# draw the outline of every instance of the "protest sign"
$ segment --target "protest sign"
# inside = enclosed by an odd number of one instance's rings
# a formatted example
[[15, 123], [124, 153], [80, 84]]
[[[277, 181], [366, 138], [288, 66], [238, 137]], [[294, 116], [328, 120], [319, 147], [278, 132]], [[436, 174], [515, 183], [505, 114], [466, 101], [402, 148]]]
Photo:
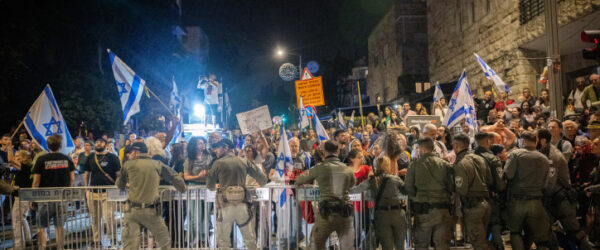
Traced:
[[269, 110], [267, 105], [262, 106], [252, 110], [236, 114], [237, 119], [241, 130], [243, 134], [251, 134], [251, 133], [270, 128], [273, 126], [270, 115]]
[[411, 127], [415, 125], [419, 127], [420, 131], [423, 131], [423, 129], [425, 125], [430, 123], [436, 126], [437, 127], [441, 125], [441, 117], [436, 115], [416, 115], [412, 116], [407, 116], [406, 121], [406, 126], [410, 128]]

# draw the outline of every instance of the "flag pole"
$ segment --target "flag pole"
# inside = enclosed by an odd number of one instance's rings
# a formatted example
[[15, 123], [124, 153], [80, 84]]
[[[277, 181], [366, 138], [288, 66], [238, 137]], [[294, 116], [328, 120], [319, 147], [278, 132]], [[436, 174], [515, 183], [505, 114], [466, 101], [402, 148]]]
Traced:
[[171, 116], [176, 116], [160, 98], [151, 90], [146, 86], [144, 86], [145, 90], [146, 90], [155, 97], [164, 108], [169, 112]]
[[19, 130], [22, 126], [24, 122], [22, 121], [24, 120], [22, 120], [11, 136], [11, 140], [13, 139], [16, 134], [17, 134]]
[[363, 114], [362, 103], [360, 87], [360, 83], [361, 82], [357, 81], [358, 92], [359, 102], [359, 106], [361, 118], [361, 124], [364, 131], [364, 118]]

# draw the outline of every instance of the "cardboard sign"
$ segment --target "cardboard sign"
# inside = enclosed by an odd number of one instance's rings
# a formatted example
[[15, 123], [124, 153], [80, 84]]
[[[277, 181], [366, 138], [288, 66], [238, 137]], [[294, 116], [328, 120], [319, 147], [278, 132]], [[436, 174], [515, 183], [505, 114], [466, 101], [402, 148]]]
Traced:
[[297, 98], [297, 105], [300, 106], [300, 96], [302, 96], [304, 105], [308, 105], [319, 106], [325, 105], [324, 98], [323, 90], [322, 77], [320, 76], [309, 79], [305, 80], [299, 80], [295, 81], [296, 92]]
[[272, 127], [273, 125], [269, 111], [268, 107], [269, 106], [265, 105], [249, 111], [236, 114], [236, 115], [241, 132], [245, 135], [262, 130], [267, 129]]
[[410, 128], [412, 126], [417, 125], [420, 129], [422, 132], [425, 125], [430, 123], [438, 127], [441, 125], [441, 120], [440, 116], [434, 115], [415, 115], [413, 116], [407, 116], [406, 120], [405, 122], [406, 126]]

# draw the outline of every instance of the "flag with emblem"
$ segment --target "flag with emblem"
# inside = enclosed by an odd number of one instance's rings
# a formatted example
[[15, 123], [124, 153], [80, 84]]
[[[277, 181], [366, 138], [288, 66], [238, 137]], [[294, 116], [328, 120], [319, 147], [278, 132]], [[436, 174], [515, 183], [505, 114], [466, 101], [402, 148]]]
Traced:
[[449, 103], [448, 110], [445, 116], [442, 124], [446, 125], [448, 128], [452, 128], [464, 119], [473, 129], [473, 131], [476, 127], [476, 123], [475, 108], [469, 84], [467, 80], [466, 71], [463, 71], [454, 90], [451, 98]]
[[339, 111], [337, 115], [337, 121], [338, 127], [342, 130], [346, 130], [345, 120], [345, 116], [343, 112]]
[[350, 120], [348, 122], [348, 127], [353, 128], [354, 128], [355, 111], [356, 110], [353, 110], [351, 114]]
[[302, 129], [309, 126], [310, 124], [308, 118], [306, 109], [303, 103], [303, 101], [302, 96], [299, 96], [299, 108], [298, 106], [300, 122], [299, 124], [299, 128]]
[[439, 101], [443, 98], [444, 98], [444, 95], [439, 84], [440, 83], [436, 83], [434, 95], [434, 102], [438, 102]]
[[131, 116], [132, 116], [140, 111], [139, 103], [145, 88], [145, 81], [140, 77], [118, 57], [109, 49], [107, 49], [109, 56], [121, 103], [123, 115], [123, 125], [127, 124]]
[[486, 78], [493, 81], [498, 90], [508, 93], [510, 92], [510, 90], [508, 86], [496, 73], [490, 66], [485, 63], [485, 62], [478, 54], [474, 53], [474, 55], [476, 58], [483, 71]]
[[27, 113], [24, 119], [24, 126], [31, 136], [44, 150], [49, 151], [46, 140], [50, 135], [57, 134], [63, 138], [60, 152], [64, 154], [70, 153], [74, 148], [74, 144], [66, 123], [60, 111], [51, 89], [49, 85], [46, 85], [45, 89], [33, 104]]
[[[288, 141], [288, 137], [285, 131], [285, 128], [283, 124], [281, 124], [280, 129], [280, 139], [277, 151], [277, 157], [275, 179], [280, 182], [283, 182], [285, 179], [285, 171], [293, 171], [293, 164], [291, 152]], [[281, 195], [279, 200], [280, 206], [284, 206], [287, 196], [287, 190], [284, 190]]]
[[324, 127], [318, 117], [315, 110], [312, 113], [314, 123], [315, 131], [318, 137], [319, 141], [320, 142], [322, 142], [324, 140], [329, 140], [329, 137]]

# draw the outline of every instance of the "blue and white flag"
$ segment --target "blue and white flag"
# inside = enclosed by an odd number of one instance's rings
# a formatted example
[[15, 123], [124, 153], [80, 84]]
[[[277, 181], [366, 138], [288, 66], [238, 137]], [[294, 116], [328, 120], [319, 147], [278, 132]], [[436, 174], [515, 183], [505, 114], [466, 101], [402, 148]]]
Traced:
[[178, 93], [178, 89], [174, 78], [173, 76], [172, 83], [172, 90], [170, 96], [169, 108], [170, 108], [173, 113], [177, 116], [181, 115], [180, 114], [181, 104], [182, 103], [180, 95]]
[[436, 85], [434, 95], [434, 102], [436, 102], [440, 101], [440, 99], [444, 98], [444, 95], [439, 84], [440, 83], [436, 83]]
[[299, 114], [299, 121], [300, 119], [299, 125], [299, 129], [302, 129], [309, 126], [310, 125], [305, 106], [304, 107], [302, 96], [300, 96], [299, 99], [299, 108], [298, 106]]
[[338, 127], [342, 130], [346, 130], [345, 120], [344, 113], [340, 111], [339, 110], [337, 117], [337, 121]]
[[[279, 145], [277, 151], [277, 160], [275, 169], [277, 173], [275, 175], [275, 179], [280, 182], [283, 182], [285, 179], [285, 174], [286, 170], [289, 171], [293, 171], [293, 167], [294, 167], [292, 159], [291, 151], [289, 147], [288, 139], [283, 123], [280, 126], [280, 136], [279, 141], [280, 139]], [[282, 193], [279, 201], [281, 206], [285, 205], [287, 194], [287, 190], [284, 190]]]
[[498, 90], [501, 91], [508, 93], [510, 92], [510, 88], [508, 86], [496, 73], [490, 66], [485, 63], [485, 62], [478, 54], [474, 53], [474, 54], [484, 73], [486, 78], [493, 81]]
[[329, 140], [329, 137], [325, 129], [319, 119], [316, 113], [314, 110], [312, 114], [315, 128], [315, 130], [319, 140], [319, 142], [322, 142], [324, 140]]
[[454, 90], [448, 106], [448, 111], [447, 111], [442, 124], [446, 125], [448, 128], [452, 128], [464, 119], [465, 119], [467, 123], [474, 128], [476, 127], [475, 107], [470, 88], [465, 71], [463, 71]]
[[60, 152], [66, 155], [74, 149], [74, 144], [64, 119], [60, 111], [51, 89], [49, 85], [46, 85], [45, 89], [32, 105], [24, 119], [24, 125], [31, 136], [44, 150], [49, 151], [46, 140], [50, 135], [57, 134], [63, 138]]
[[141, 99], [145, 86], [145, 81], [140, 77], [109, 49], [107, 49], [109, 54], [114, 76], [119, 94], [123, 113], [123, 125], [127, 124], [131, 116], [132, 116], [140, 111], [139, 103]]
[[348, 122], [348, 127], [353, 128], [354, 128], [354, 122], [355, 114], [355, 110], [353, 110], [349, 121]]

